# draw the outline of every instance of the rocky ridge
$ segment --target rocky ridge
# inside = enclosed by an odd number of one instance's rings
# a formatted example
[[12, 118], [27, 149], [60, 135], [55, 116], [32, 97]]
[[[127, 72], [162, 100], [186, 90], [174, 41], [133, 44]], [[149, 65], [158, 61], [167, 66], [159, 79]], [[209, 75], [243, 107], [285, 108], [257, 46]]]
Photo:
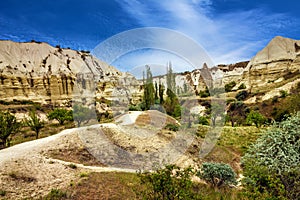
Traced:
[[[96, 58], [86, 51], [77, 51], [69, 49], [64, 49], [59, 46], [53, 47], [46, 43], [34, 42], [20, 43], [9, 41], [0, 41], [0, 100], [9, 102], [15, 99], [20, 101], [25, 100], [46, 104], [66, 106], [69, 105], [72, 99], [90, 99], [94, 98], [96, 92], [96, 101], [100, 103], [105, 99], [109, 100], [132, 101], [139, 100], [140, 94], [138, 83], [134, 77], [130, 74], [121, 72]], [[120, 100], [119, 96], [123, 97]], [[106, 106], [99, 106], [103, 108]]]

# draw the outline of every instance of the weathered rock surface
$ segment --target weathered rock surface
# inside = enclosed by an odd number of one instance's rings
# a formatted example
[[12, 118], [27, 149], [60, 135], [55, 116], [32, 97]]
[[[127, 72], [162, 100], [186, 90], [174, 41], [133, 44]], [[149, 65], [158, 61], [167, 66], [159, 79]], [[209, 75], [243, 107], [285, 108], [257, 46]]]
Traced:
[[139, 84], [133, 76], [127, 73], [123, 73], [92, 56], [88, 52], [82, 51], [81, 52], [68, 49], [63, 49], [58, 46], [53, 48], [50, 44], [33, 42], [25, 43], [18, 43], [10, 41], [0, 41], [0, 99], [4, 101], [12, 101], [13, 99], [22, 100], [28, 100], [44, 104], [61, 105], [69, 105], [72, 99], [78, 100], [79, 99], [93, 100], [95, 96], [99, 99], [115, 100], [122, 101], [135, 101], [139, 99], [141, 92], [137, 86]]
[[283, 77], [292, 76], [292, 74], [296, 74], [299, 73], [300, 65], [300, 41], [282, 37], [278, 36], [273, 39], [270, 42], [265, 48], [256, 54], [251, 60], [247, 66], [244, 73], [242, 78], [245, 82], [248, 87], [257, 87], [262, 86], [269, 82], [273, 82]]

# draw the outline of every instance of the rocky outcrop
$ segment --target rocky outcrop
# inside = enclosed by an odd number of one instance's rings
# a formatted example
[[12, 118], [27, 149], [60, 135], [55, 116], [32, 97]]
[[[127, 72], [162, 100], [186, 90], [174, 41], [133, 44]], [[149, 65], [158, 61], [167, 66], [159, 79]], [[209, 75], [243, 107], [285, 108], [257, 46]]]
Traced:
[[110, 101], [114, 100], [129, 101], [136, 101], [141, 97], [139, 87], [135, 86], [139, 84], [131, 74], [123, 73], [94, 57], [85, 51], [76, 51], [68, 49], [63, 49], [58, 46], [53, 47], [46, 43], [38, 43], [34, 42], [22, 43], [18, 43], [10, 41], [0, 41], [0, 99], [3, 101], [24, 100], [28, 100], [44, 104], [61, 105], [69, 105], [72, 100], [76, 101], [82, 99], [93, 101], [101, 99], [105, 99]]
[[264, 85], [269, 82], [274, 82], [281, 78], [287, 77], [287, 78], [295, 74], [299, 73], [300, 65], [300, 51], [299, 47], [300, 45], [300, 41], [282, 37], [278, 36], [273, 39], [270, 42], [265, 48], [256, 54], [251, 60], [247, 66], [244, 73], [242, 78], [245, 82], [248, 87], [259, 87]]

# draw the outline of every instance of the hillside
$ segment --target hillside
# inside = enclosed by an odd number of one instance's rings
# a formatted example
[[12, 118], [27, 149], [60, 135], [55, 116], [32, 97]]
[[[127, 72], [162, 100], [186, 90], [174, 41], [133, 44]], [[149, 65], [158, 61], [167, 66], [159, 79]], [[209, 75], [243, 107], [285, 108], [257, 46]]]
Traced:
[[71, 99], [79, 100], [86, 98], [89, 102], [95, 95], [100, 98], [109, 100], [118, 99], [119, 94], [129, 94], [123, 97], [125, 102], [130, 100], [132, 96], [139, 100], [139, 88], [134, 85], [138, 84], [133, 76], [127, 73], [123, 73], [111, 66], [101, 61], [94, 57], [86, 51], [76, 51], [69, 49], [63, 49], [58, 46], [53, 47], [46, 43], [29, 42], [27, 43], [20, 43], [9, 41], [0, 41], [0, 100], [10, 102], [14, 100], [39, 102], [41, 104], [70, 106]]

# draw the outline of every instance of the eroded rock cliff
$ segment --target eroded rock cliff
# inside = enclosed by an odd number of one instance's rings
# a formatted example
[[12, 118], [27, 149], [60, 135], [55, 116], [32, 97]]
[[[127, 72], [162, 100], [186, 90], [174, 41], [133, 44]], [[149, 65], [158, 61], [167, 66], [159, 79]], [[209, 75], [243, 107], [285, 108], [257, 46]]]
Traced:
[[28, 100], [44, 104], [61, 105], [70, 105], [71, 100], [88, 99], [97, 98], [97, 102], [103, 102], [103, 99], [107, 100], [126, 101], [138, 101], [141, 97], [141, 93], [140, 88], [136, 86], [139, 84], [133, 76], [127, 73], [123, 73], [94, 57], [85, 51], [76, 51], [68, 49], [63, 49], [58, 46], [53, 47], [46, 43], [38, 43], [34, 42], [22, 43], [18, 43], [10, 41], [0, 41], [0, 99], [3, 101], [24, 100]]

